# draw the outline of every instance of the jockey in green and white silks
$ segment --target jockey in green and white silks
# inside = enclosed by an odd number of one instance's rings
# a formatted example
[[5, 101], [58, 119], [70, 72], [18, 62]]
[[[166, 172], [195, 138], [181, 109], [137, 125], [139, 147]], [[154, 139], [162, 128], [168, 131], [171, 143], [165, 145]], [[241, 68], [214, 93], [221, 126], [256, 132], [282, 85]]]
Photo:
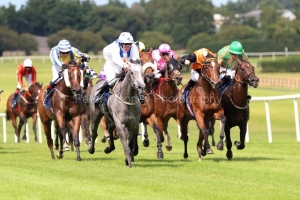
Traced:
[[231, 80], [235, 75], [235, 70], [238, 65], [238, 60], [242, 60], [246, 58], [247, 59], [248, 57], [246, 53], [244, 51], [241, 43], [237, 41], [233, 41], [230, 45], [224, 47], [218, 52], [218, 56], [217, 60], [221, 67], [220, 68], [220, 75], [219, 79], [221, 79], [226, 75], [230, 76]]

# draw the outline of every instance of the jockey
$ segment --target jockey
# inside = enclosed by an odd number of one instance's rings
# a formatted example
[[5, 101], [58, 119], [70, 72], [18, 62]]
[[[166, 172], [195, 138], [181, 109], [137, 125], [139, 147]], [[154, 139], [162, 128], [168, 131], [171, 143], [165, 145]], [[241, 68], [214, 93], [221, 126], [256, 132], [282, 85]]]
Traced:
[[[132, 35], [128, 32], [122, 32], [116, 40], [110, 44], [106, 46], [103, 50], [103, 55], [106, 61], [103, 68], [105, 72], [106, 78], [107, 79], [95, 97], [94, 103], [97, 108], [102, 95], [109, 88], [113, 87], [113, 86], [116, 81], [116, 75], [120, 74], [124, 71], [127, 72], [130, 67], [126, 60], [135, 60], [140, 59], [139, 54], [139, 50], [137, 46], [133, 44], [134, 42]], [[144, 96], [140, 95], [139, 97], [142, 104], [144, 103]]]
[[12, 101], [12, 108], [13, 108], [17, 105], [17, 101], [21, 87], [22, 88], [25, 90], [29, 90], [28, 89], [23, 82], [23, 78], [24, 76], [29, 86], [32, 84], [34, 84], [36, 81], [36, 69], [33, 65], [31, 60], [29, 59], [25, 59], [24, 62], [19, 64], [17, 70], [16, 75], [17, 73], [17, 83], [18, 81], [17, 87], [15, 92], [14, 97]]
[[[247, 61], [248, 57], [247, 55], [244, 51], [242, 45], [239, 41], [233, 41], [230, 45], [226, 46], [219, 50], [217, 59], [219, 64], [220, 64], [220, 75], [219, 79], [223, 79], [222, 82], [225, 83], [229, 80], [232, 79], [235, 75], [235, 68], [238, 67], [239, 60], [243, 60], [246, 59]], [[247, 97], [249, 102], [251, 98], [250, 94]]]
[[182, 57], [181, 56], [180, 62], [181, 64], [190, 65], [190, 63], [192, 63], [191, 66], [192, 70], [191, 71], [191, 78], [187, 84], [183, 91], [182, 89], [182, 94], [180, 99], [182, 103], [185, 103], [186, 99], [185, 98], [185, 94], [189, 91], [191, 90], [194, 85], [198, 80], [201, 74], [200, 75], [200, 71], [203, 66], [203, 62], [208, 58], [214, 58], [215, 56], [215, 54], [209, 50], [205, 48], [200, 48], [202, 49], [197, 50], [192, 53], [189, 54]]
[[168, 44], [164, 43], [160, 45], [158, 49], [154, 50], [153, 49], [152, 56], [153, 58], [157, 64], [157, 68], [158, 72], [154, 74], [156, 79], [160, 78], [162, 73], [164, 73], [165, 69], [165, 67], [167, 63], [171, 57], [176, 58], [177, 56], [173, 50], [171, 50], [171, 48]]
[[146, 50], [146, 48], [145, 44], [140, 41], [136, 41], [134, 44], [138, 47], [139, 51], [142, 52], [144, 50]]
[[[53, 77], [46, 90], [44, 96], [44, 103], [45, 105], [45, 101], [49, 95], [49, 93], [62, 78], [61, 72], [66, 68], [66, 64], [71, 60], [75, 58], [81, 58], [83, 63], [86, 64], [90, 59], [89, 55], [84, 53], [79, 52], [76, 48], [72, 47], [68, 40], [62, 39], [64, 40], [59, 41], [58, 45], [53, 47], [50, 52], [50, 58], [53, 64], [52, 69], [52, 71]], [[90, 70], [91, 74], [96, 77], [96, 72], [90, 68], [86, 66], [86, 71]], [[80, 66], [84, 68], [84, 65]]]

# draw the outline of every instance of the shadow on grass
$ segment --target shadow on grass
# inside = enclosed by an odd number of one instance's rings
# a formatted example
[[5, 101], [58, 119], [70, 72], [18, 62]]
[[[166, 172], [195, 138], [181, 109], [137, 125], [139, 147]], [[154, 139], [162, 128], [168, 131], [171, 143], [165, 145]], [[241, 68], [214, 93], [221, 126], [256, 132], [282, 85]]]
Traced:
[[265, 161], [274, 161], [285, 160], [283, 159], [268, 157], [233, 157], [232, 160], [228, 160], [226, 157], [226, 156], [223, 158], [211, 158], [213, 157], [208, 158], [207, 156], [202, 159], [203, 161], [208, 160], [210, 160], [216, 162], [225, 162], [223, 161], [230, 162], [236, 162], [234, 161], [243, 162], [248, 162]]

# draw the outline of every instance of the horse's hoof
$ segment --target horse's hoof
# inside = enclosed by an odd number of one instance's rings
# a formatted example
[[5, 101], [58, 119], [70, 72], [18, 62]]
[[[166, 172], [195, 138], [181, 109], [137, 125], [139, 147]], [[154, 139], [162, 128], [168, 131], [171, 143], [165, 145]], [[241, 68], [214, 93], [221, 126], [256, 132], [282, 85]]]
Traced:
[[81, 161], [81, 157], [77, 157], [77, 161]]
[[63, 148], [64, 153], [66, 151], [70, 151], [70, 148], [68, 146], [66, 146], [64, 147]]
[[212, 146], [215, 146], [215, 142], [212, 142]]
[[157, 152], [157, 158], [160, 159], [164, 159], [164, 157], [163, 152]]
[[232, 151], [227, 151], [226, 156], [228, 159], [229, 160], [231, 160], [233, 156]]
[[133, 156], [137, 156], [139, 152], [138, 148], [137, 150], [134, 150], [133, 152]]
[[213, 151], [211, 149], [207, 149], [206, 152], [206, 154], [213, 154]]
[[166, 145], [166, 149], [167, 151], [171, 151], [172, 150], [172, 146], [170, 146]]
[[150, 140], [146, 139], [143, 141], [143, 146], [145, 147], [149, 147], [150, 142], [148, 141]]
[[27, 140], [27, 136], [25, 135], [23, 135], [22, 140]]
[[101, 140], [102, 143], [105, 143], [106, 141], [106, 137], [103, 137]]
[[187, 153], [182, 156], [186, 159], [188, 158], [188, 154]]
[[219, 150], [223, 150], [224, 147], [222, 146], [224, 145], [219, 143], [217, 146], [218, 151]]
[[95, 150], [95, 148], [89, 148], [88, 151], [90, 154], [94, 154]]
[[59, 150], [59, 149], [58, 145], [56, 148], [55, 146], [55, 150]]
[[64, 156], [64, 154], [62, 154], [58, 153], [57, 155], [57, 159], [62, 159]]
[[107, 154], [111, 153], [114, 149], [110, 148], [111, 147], [106, 147], [104, 150], [105, 153]]

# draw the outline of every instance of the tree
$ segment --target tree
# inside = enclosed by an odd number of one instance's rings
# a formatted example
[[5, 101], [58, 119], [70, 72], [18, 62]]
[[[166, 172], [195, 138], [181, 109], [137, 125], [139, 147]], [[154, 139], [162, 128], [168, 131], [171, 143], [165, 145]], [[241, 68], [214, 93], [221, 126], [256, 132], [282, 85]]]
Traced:
[[260, 33], [258, 30], [246, 25], [223, 25], [220, 30], [214, 37], [215, 39], [220, 41], [223, 40], [236, 40], [255, 39], [260, 39]]
[[203, 43], [206, 43], [213, 42], [213, 37], [210, 35], [206, 33], [201, 33], [197, 34], [193, 36], [188, 40], [187, 47], [188, 51], [193, 51], [203, 47]]
[[158, 48], [160, 44], [165, 43], [167, 43], [171, 45], [172, 47], [173, 43], [174, 45], [172, 37], [162, 34], [164, 33], [158, 32], [146, 31], [139, 35], [136, 40], [142, 41], [148, 48], [152, 47], [154, 48]]
[[12, 30], [7, 27], [2, 26], [1, 28], [0, 26], [0, 56], [4, 55], [3, 54], [3, 51], [8, 50], [18, 50], [19, 42], [19, 36], [17, 32], [13, 30]]
[[27, 33], [22, 33], [20, 36], [20, 40], [19, 49], [25, 51], [26, 55], [31, 55], [32, 50], [33, 51], [37, 51], [38, 49], [38, 44], [34, 37], [31, 34]]

